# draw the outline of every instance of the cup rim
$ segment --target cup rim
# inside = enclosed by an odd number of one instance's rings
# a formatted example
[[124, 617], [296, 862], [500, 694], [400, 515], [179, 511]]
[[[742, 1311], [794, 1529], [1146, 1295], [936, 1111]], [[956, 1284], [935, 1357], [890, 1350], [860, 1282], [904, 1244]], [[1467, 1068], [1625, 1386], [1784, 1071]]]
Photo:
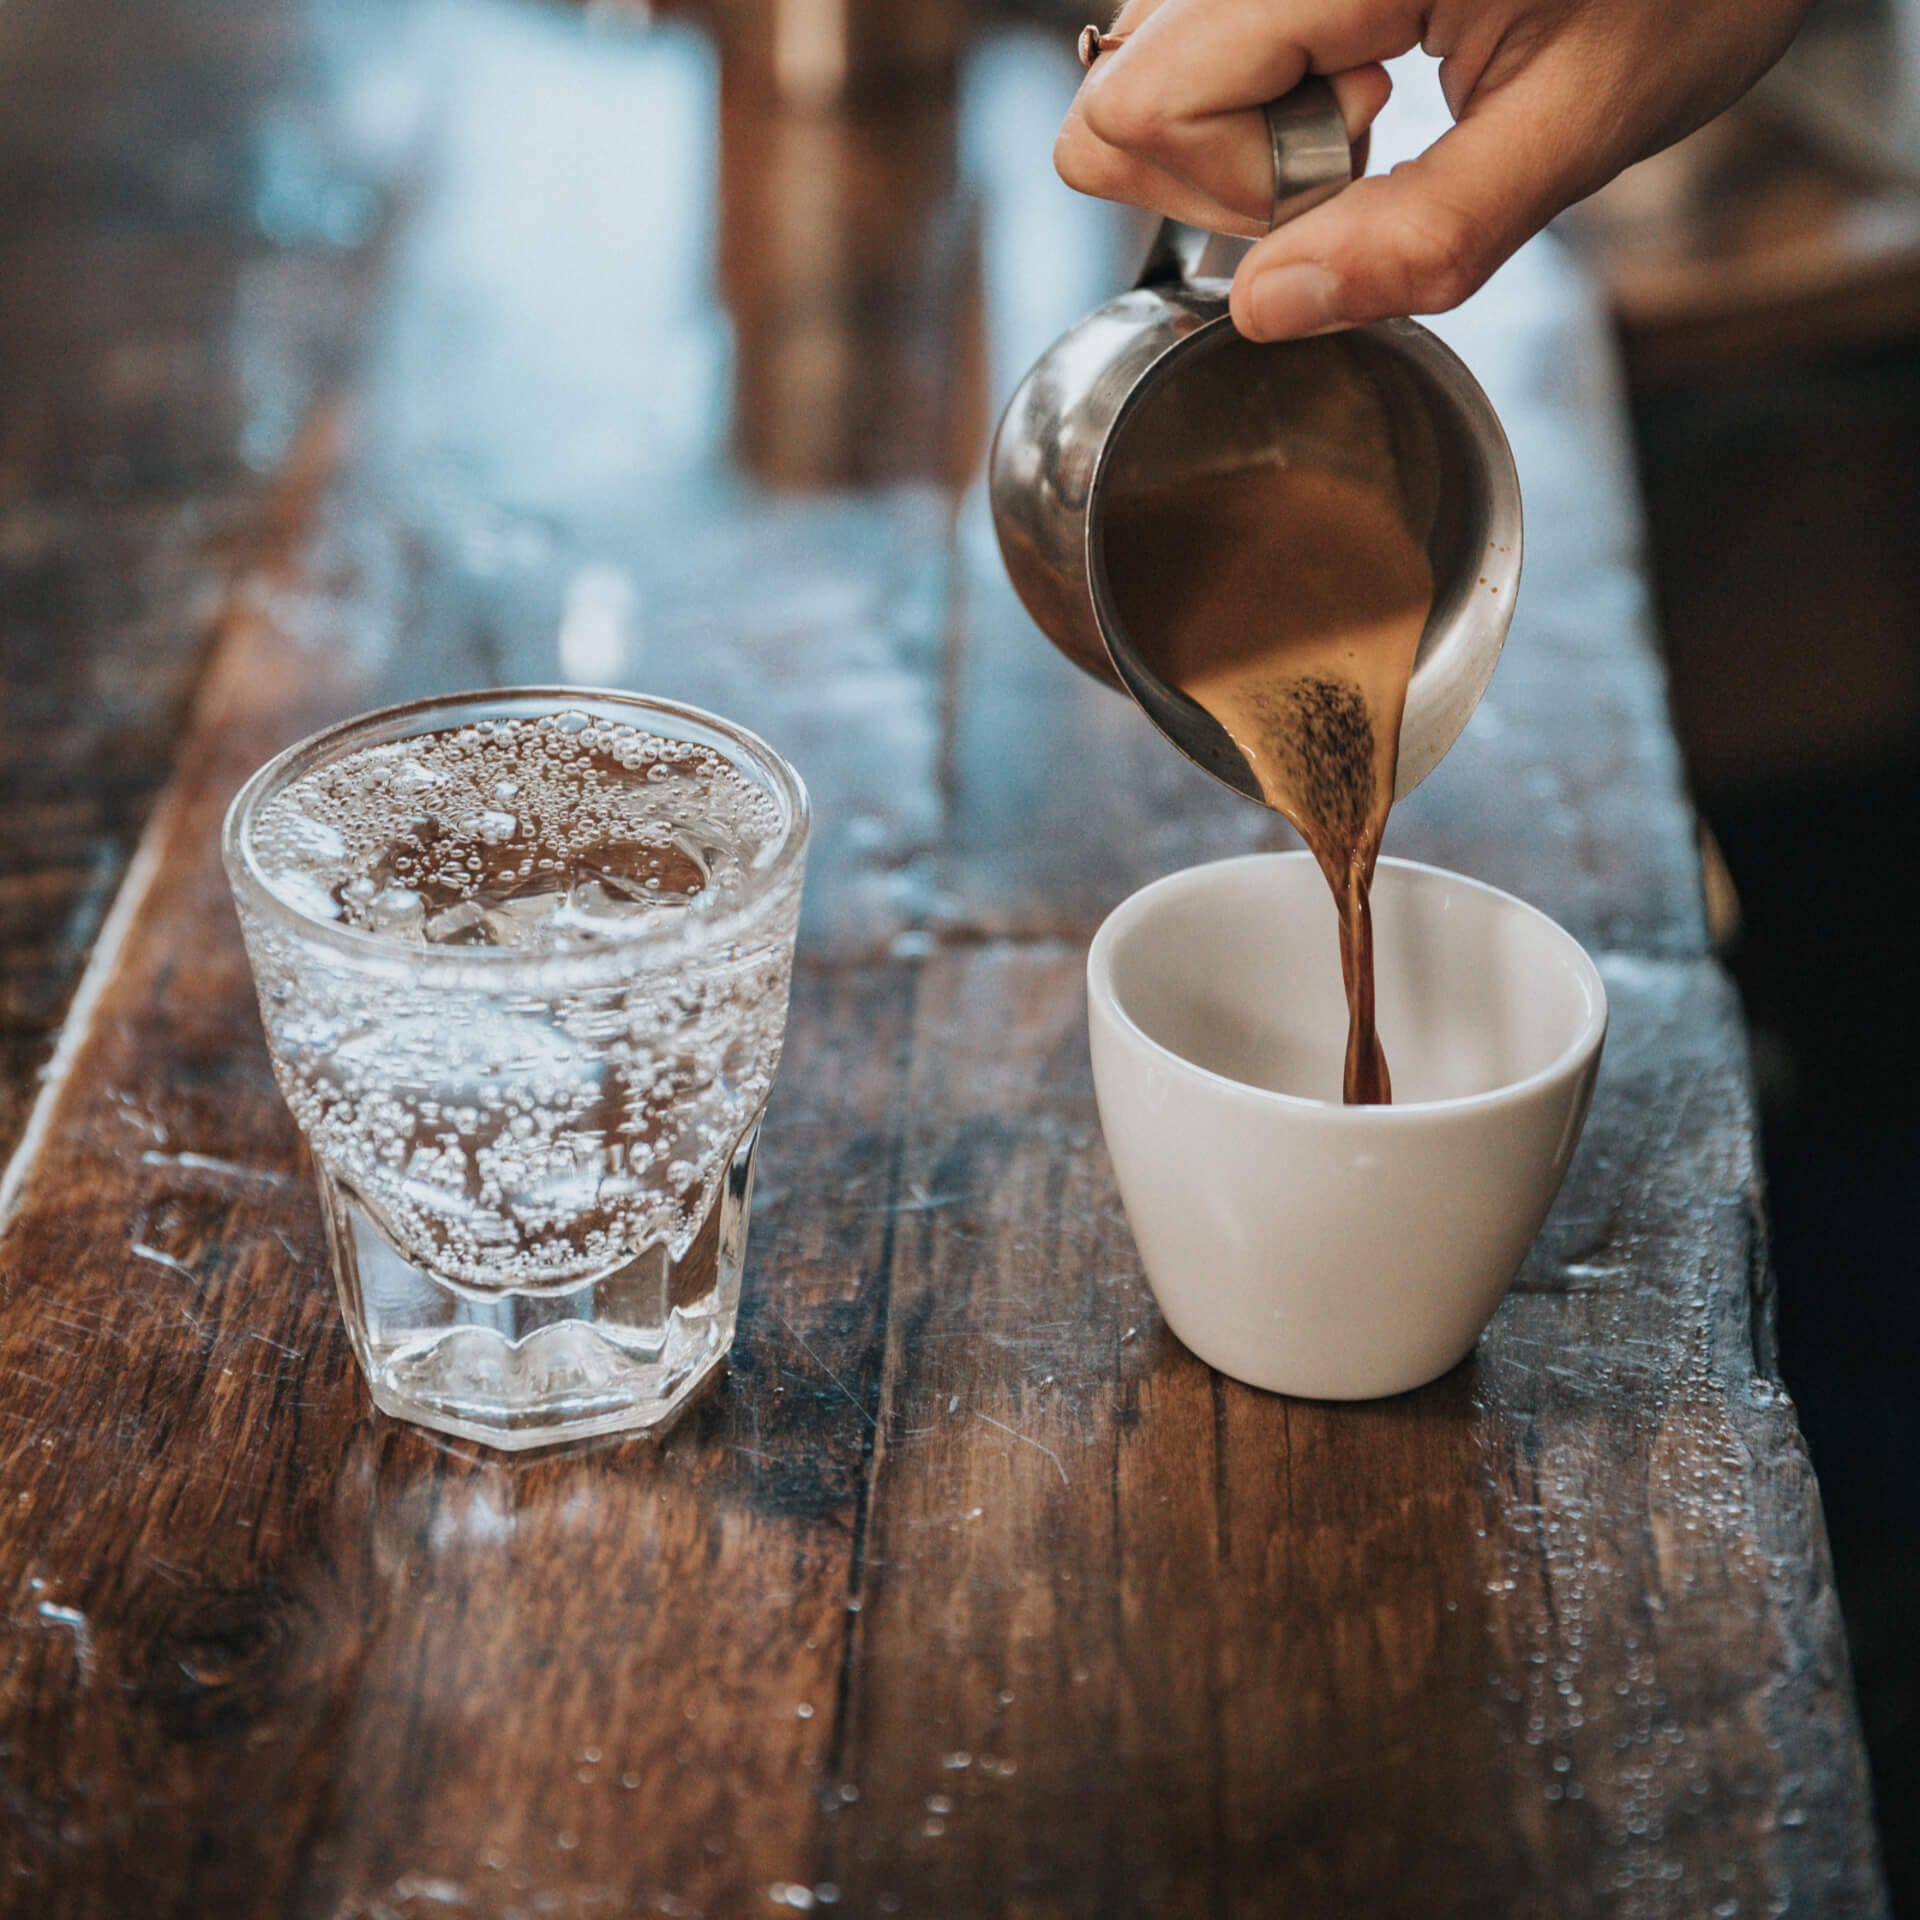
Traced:
[[[755, 733], [705, 709], [643, 693], [570, 684], [473, 689], [415, 699], [353, 715], [295, 741], [258, 767], [238, 791], [226, 812], [221, 835], [222, 857], [233, 892], [251, 911], [302, 938], [367, 962], [464, 977], [521, 973], [600, 975], [611, 966], [621, 970], [636, 954], [706, 947], [740, 930], [803, 864], [811, 828], [811, 803], [805, 784], [791, 763]], [[431, 731], [443, 715], [449, 725], [476, 707], [511, 708], [520, 704], [531, 711], [610, 707], [636, 721], [649, 716], [682, 722], [711, 734], [741, 755], [781, 802], [786, 820], [767, 864], [750, 871], [739, 893], [719, 912], [641, 921], [569, 951], [531, 953], [513, 948], [447, 947], [406, 943], [307, 912], [275, 890], [258, 865], [251, 830], [261, 805], [297, 777], [350, 746], [381, 744]]]
[[1313, 856], [1303, 850], [1235, 856], [1179, 869], [1134, 891], [1105, 917], [1088, 949], [1087, 978], [1090, 1012], [1096, 1005], [1129, 1037], [1175, 1069], [1223, 1095], [1235, 1097], [1256, 1108], [1313, 1115], [1334, 1126], [1394, 1126], [1421, 1119], [1484, 1112], [1520, 1102], [1545, 1085], [1579, 1071], [1600, 1049], [1608, 1029], [1609, 1003], [1603, 979], [1586, 947], [1549, 915], [1518, 896], [1473, 877], [1428, 863], [1388, 856], [1380, 858], [1379, 867], [1457, 884], [1510, 906], [1544, 926], [1566, 951], [1588, 992], [1588, 1012], [1574, 1040], [1549, 1063], [1522, 1078], [1482, 1092], [1441, 1100], [1356, 1106], [1256, 1086], [1202, 1066], [1150, 1035], [1124, 1006], [1113, 981], [1113, 953], [1119, 941], [1153, 910], [1156, 898], [1202, 884], [1200, 876], [1223, 876], [1225, 870], [1263, 864], [1313, 864]]

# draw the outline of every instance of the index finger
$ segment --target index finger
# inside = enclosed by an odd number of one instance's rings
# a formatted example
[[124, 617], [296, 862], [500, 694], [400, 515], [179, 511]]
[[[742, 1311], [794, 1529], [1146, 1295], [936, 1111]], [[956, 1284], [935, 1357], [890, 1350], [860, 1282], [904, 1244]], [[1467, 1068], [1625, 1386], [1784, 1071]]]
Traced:
[[1075, 101], [1075, 111], [1098, 140], [1173, 174], [1216, 203], [1230, 207], [1246, 198], [1242, 170], [1218, 137], [1222, 117], [1260, 107], [1292, 90], [1310, 72], [1330, 75], [1393, 58], [1420, 43], [1421, 10], [1400, 0], [1300, 0], [1284, 6], [1249, 5], [1247, 0], [1138, 0], [1115, 21], [1127, 39], [1095, 62]]
[[[1063, 180], [1083, 193], [1144, 207], [1197, 227], [1256, 239], [1270, 229], [1274, 190], [1272, 141], [1263, 115], [1250, 109], [1214, 117], [1207, 125], [1211, 153], [1207, 171], [1216, 191], [1203, 191], [1178, 174], [1135, 153], [1102, 141], [1088, 126], [1077, 103], [1068, 112], [1056, 142], [1055, 161]], [[1328, 77], [1348, 133], [1355, 178], [1365, 171], [1369, 129], [1391, 92], [1391, 83], [1383, 67], [1375, 65]]]

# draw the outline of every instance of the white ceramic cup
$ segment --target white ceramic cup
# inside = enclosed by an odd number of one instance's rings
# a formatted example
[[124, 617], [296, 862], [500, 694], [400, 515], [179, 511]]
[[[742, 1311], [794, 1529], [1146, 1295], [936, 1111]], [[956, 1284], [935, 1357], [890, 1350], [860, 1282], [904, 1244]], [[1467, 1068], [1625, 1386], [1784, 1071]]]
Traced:
[[1411, 862], [1383, 859], [1374, 886], [1378, 1023], [1397, 1104], [1351, 1108], [1339, 1104], [1346, 1025], [1332, 897], [1311, 856], [1301, 853], [1245, 857], [1180, 871], [1133, 894], [1105, 920], [1088, 959], [1092, 1059], [1099, 1112], [1123, 1201], [1150, 1283], [1170, 1329], [1203, 1361], [1254, 1386], [1306, 1397], [1353, 1400], [1411, 1390], [1450, 1369], [1471, 1349], [1510, 1284], [1554, 1201], [1585, 1121], [1605, 1035], [1608, 1003], [1594, 963], [1565, 930], [1520, 900], [1474, 880]]

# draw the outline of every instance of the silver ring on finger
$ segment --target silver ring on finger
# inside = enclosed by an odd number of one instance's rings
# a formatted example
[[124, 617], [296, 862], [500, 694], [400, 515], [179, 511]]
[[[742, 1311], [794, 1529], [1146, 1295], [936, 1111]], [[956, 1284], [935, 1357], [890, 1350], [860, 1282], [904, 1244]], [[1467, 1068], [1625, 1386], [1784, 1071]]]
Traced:
[[1273, 196], [1268, 230], [1272, 230], [1332, 197], [1352, 181], [1352, 152], [1343, 117], [1329, 81], [1311, 75], [1288, 93], [1263, 107], [1273, 165]]

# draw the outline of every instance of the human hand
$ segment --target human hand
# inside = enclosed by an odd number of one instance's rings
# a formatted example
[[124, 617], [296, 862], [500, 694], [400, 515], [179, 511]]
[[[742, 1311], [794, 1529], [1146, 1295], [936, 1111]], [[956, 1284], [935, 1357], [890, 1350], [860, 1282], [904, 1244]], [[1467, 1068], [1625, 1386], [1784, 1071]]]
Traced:
[[[1250, 250], [1233, 279], [1232, 315], [1243, 334], [1267, 341], [1457, 305], [1550, 218], [1633, 163], [1691, 132], [1742, 94], [1787, 47], [1811, 0], [1135, 0], [1132, 0], [1114, 23], [1126, 41], [1096, 59], [1059, 134], [1055, 161], [1066, 183], [1094, 196], [1131, 202], [1216, 231], [1265, 236]], [[1380, 63], [1420, 46], [1441, 59], [1440, 83], [1457, 124], [1421, 156], [1353, 187], [1267, 235], [1272, 163], [1260, 107], [1314, 72], [1328, 76], [1356, 143], [1384, 105], [1391, 85]]]

